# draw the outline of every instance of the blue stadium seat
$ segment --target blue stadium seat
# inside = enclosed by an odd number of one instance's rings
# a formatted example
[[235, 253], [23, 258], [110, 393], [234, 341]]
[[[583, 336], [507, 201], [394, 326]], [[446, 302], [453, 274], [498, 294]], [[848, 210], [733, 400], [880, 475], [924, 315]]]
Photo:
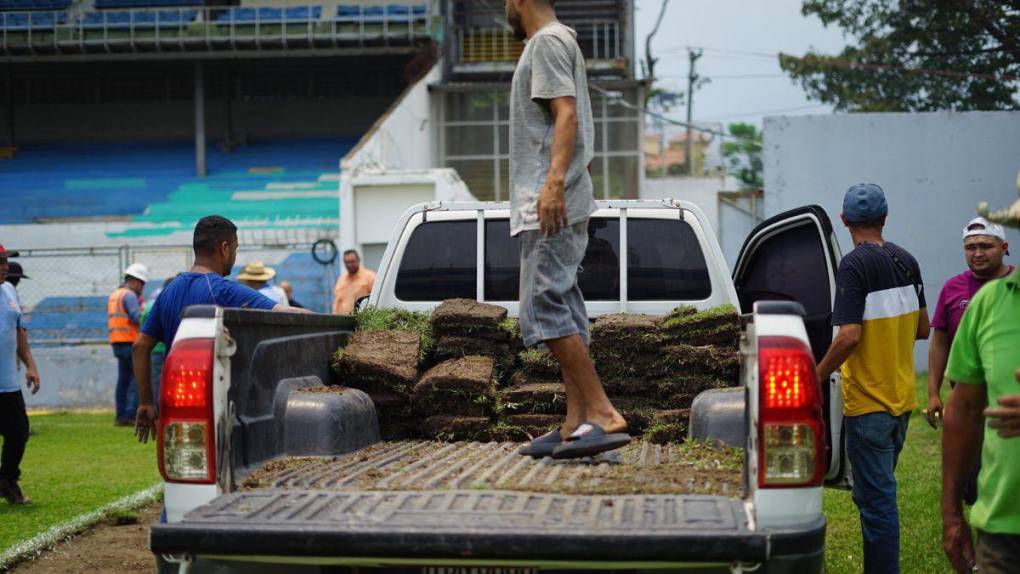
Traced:
[[128, 28], [133, 26], [137, 28], [172, 26], [176, 26], [183, 22], [191, 22], [196, 18], [198, 11], [193, 9], [186, 10], [163, 10], [159, 11], [151, 10], [118, 11], [108, 10], [97, 12], [87, 12], [81, 23], [88, 28], [102, 27], [105, 23], [107, 28]]
[[71, 0], [0, 0], [0, 11], [56, 11], [65, 10], [71, 5]]
[[198, 6], [204, 5], [202, 0], [96, 0], [95, 5], [96, 9], [125, 8], [167, 7], [175, 7]]
[[62, 24], [66, 22], [66, 15], [61, 12], [0, 12], [0, 26], [8, 30], [29, 30], [53, 28], [57, 24]]

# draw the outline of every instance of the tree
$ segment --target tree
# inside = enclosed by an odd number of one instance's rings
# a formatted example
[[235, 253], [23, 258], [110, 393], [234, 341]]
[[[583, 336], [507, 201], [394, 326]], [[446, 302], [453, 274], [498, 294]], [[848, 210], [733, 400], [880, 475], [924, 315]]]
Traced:
[[840, 111], [1019, 110], [1017, 95], [1020, 80], [1020, 0], [804, 0], [802, 14], [818, 16], [825, 25], [836, 24], [857, 43], [847, 47], [837, 56], [827, 56], [810, 51], [802, 57], [780, 54], [780, 67], [801, 84], [811, 98], [834, 105]]
[[764, 185], [761, 135], [754, 124], [746, 123], [733, 123], [728, 125], [728, 132], [733, 137], [723, 142], [723, 153], [728, 173], [738, 178], [743, 187], [759, 189]]

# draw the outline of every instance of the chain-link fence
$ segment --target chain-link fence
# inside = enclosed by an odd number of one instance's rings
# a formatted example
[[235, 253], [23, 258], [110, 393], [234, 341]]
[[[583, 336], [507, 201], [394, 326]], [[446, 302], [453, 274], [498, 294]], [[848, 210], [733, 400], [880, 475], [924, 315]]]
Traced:
[[[144, 291], [144, 298], [151, 299], [167, 280], [190, 268], [193, 262], [193, 253], [190, 246], [147, 246], [124, 247], [23, 250], [18, 260], [27, 276], [15, 287], [25, 312], [30, 340], [35, 344], [63, 345], [68, 344], [103, 343], [107, 342], [106, 305], [108, 297], [123, 281], [123, 270], [132, 263], [143, 263], [149, 268], [149, 279]], [[278, 271], [273, 283], [288, 281], [293, 285], [293, 299], [313, 311], [328, 312], [331, 306], [332, 288], [339, 270], [339, 260], [320, 256], [321, 263], [312, 256], [312, 242], [264, 245], [241, 244], [234, 273], [251, 261], [261, 261]]]

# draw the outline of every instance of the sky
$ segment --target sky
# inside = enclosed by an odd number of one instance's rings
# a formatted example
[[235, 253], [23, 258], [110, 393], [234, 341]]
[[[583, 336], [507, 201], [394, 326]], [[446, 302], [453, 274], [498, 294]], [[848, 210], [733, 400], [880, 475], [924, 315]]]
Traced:
[[[829, 114], [832, 108], [807, 98], [803, 89], [782, 72], [778, 64], [777, 53], [800, 54], [812, 49], [825, 53], [837, 53], [848, 43], [839, 28], [823, 26], [818, 17], [801, 15], [801, 0], [670, 0], [662, 25], [652, 43], [653, 54], [659, 59], [655, 70], [662, 86], [669, 89], [686, 91], [688, 68], [687, 46], [704, 48], [703, 56], [696, 64], [697, 74], [712, 80], [694, 93], [693, 119], [697, 122], [750, 122], [760, 126], [765, 116], [780, 115]], [[635, 39], [639, 62], [645, 59], [645, 40], [654, 25], [662, 0], [635, 0]], [[685, 119], [686, 107], [676, 106], [669, 115], [681, 120]]]

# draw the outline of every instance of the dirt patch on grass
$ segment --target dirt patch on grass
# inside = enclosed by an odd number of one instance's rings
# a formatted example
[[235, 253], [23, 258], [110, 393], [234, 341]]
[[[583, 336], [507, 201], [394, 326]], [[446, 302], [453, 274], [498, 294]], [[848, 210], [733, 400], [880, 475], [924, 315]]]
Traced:
[[161, 504], [155, 503], [137, 511], [137, 521], [121, 520], [127, 524], [115, 525], [110, 521], [100, 523], [80, 534], [42, 553], [38, 557], [21, 563], [8, 571], [12, 574], [130, 574], [155, 571], [155, 559], [148, 547], [149, 526], [159, 520]]
[[334, 365], [341, 382], [344, 386], [361, 389], [370, 392], [390, 392], [405, 393], [412, 387], [418, 374], [418, 361], [420, 346], [419, 335], [411, 332], [395, 330], [356, 332], [347, 346], [337, 352]]

